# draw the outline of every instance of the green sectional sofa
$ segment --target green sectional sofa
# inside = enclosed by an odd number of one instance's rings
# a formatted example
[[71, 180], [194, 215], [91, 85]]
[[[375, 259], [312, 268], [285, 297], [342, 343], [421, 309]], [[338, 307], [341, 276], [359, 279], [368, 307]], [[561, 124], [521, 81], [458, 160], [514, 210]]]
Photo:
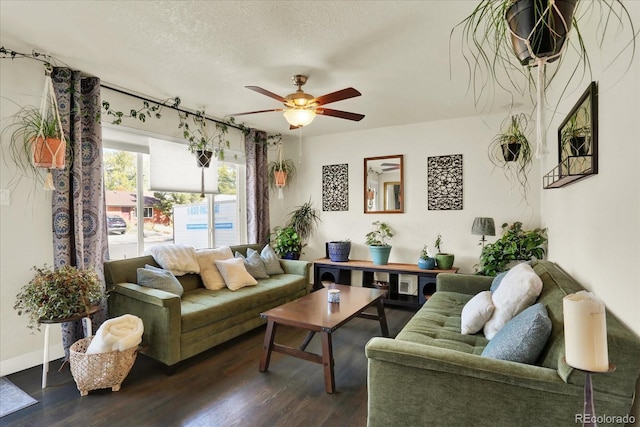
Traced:
[[[564, 361], [563, 297], [584, 288], [554, 263], [547, 261], [533, 262], [533, 269], [543, 282], [542, 292], [537, 301], [545, 304], [552, 324], [551, 336], [536, 363], [532, 365], [482, 357], [481, 353], [488, 342], [482, 334], [464, 335], [460, 334], [461, 312], [465, 304], [478, 292], [489, 289], [492, 279], [483, 276], [442, 274], [437, 276], [437, 290], [394, 339], [375, 337], [365, 346], [368, 363], [368, 426], [523, 426], [562, 426], [581, 425], [585, 373], [570, 367]], [[637, 381], [640, 375], [640, 339], [613, 315], [607, 311], [607, 322], [609, 362], [617, 366], [615, 372], [592, 374], [596, 416], [603, 416], [598, 425], [624, 425], [628, 420]]]
[[[109, 290], [108, 309], [110, 318], [130, 313], [142, 318], [144, 326], [143, 341], [141, 345], [143, 353], [167, 365], [169, 373], [175, 364], [240, 335], [265, 323], [260, 313], [298, 298], [309, 293], [310, 273], [310, 263], [305, 261], [279, 260], [285, 273], [258, 280], [258, 285], [232, 291], [226, 288], [219, 290], [205, 289], [199, 274], [189, 274], [177, 277], [185, 290], [182, 298], [165, 291], [137, 285], [137, 269], [146, 265], [159, 266], [151, 255], [120, 260], [108, 261], [104, 264], [106, 284]], [[232, 253], [239, 252], [246, 256], [247, 247], [260, 251], [260, 245], [231, 246]]]

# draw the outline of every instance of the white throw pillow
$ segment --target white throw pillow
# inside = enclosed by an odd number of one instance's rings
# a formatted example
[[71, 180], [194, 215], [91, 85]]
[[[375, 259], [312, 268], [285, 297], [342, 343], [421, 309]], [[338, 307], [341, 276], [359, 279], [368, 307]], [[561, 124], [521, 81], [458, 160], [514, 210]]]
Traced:
[[492, 299], [492, 295], [490, 291], [484, 291], [477, 294], [464, 305], [461, 315], [461, 334], [474, 334], [483, 329], [484, 325], [491, 317], [494, 311], [494, 305]]
[[227, 287], [231, 290], [234, 291], [246, 286], [251, 286], [259, 284], [247, 271], [245, 267], [244, 262], [241, 258], [233, 258], [226, 260], [216, 260], [215, 263], [223, 277]]
[[495, 308], [493, 315], [487, 322], [484, 327], [484, 334], [487, 339], [492, 339], [499, 330], [510, 320], [515, 316], [534, 303], [542, 290], [542, 281], [533, 270], [531, 266], [525, 263], [521, 263], [510, 269], [504, 277], [497, 290], [493, 293], [492, 297]]
[[147, 251], [163, 269], [171, 271], [176, 276], [181, 276], [190, 273], [199, 274], [200, 268], [196, 256], [194, 247], [180, 244], [164, 244], [150, 247]]
[[215, 262], [217, 260], [224, 260], [233, 258], [232, 250], [227, 246], [213, 249], [200, 249], [196, 251], [196, 255], [200, 268], [200, 275], [204, 285], [207, 289], [214, 290], [224, 289], [225, 285], [225, 281], [218, 269]]

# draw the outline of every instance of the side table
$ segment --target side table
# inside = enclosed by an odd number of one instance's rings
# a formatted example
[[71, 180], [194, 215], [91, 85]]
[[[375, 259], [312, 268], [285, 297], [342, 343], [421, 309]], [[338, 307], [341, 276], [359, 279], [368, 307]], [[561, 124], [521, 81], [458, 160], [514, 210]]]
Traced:
[[88, 313], [84, 313], [67, 318], [55, 319], [42, 319], [38, 322], [45, 325], [44, 336], [43, 366], [42, 379], [42, 387], [43, 389], [47, 387], [47, 376], [49, 369], [49, 340], [50, 328], [52, 324], [61, 324], [82, 319], [84, 325], [86, 330], [86, 337], [92, 336], [92, 328], [90, 316], [99, 311], [99, 306], [92, 306]]

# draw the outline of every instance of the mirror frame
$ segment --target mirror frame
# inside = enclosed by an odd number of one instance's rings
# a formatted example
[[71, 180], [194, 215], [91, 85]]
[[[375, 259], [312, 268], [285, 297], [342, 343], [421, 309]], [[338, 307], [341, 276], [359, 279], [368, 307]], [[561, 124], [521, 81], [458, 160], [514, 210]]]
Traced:
[[[598, 115], [597, 86], [595, 82], [591, 82], [589, 86], [560, 125], [558, 129], [558, 159], [560, 166], [560, 172], [562, 176], [569, 175], [589, 175], [598, 173]], [[581, 125], [588, 139], [584, 146], [584, 153], [577, 152], [578, 149], [583, 149], [583, 147], [570, 147], [563, 134], [570, 131], [572, 121], [577, 121], [577, 125]], [[575, 160], [580, 160], [581, 157], [590, 160], [583, 165]]]
[[[363, 198], [363, 210], [365, 214], [396, 213], [404, 213], [404, 174], [403, 155], [393, 155], [374, 157], [364, 158], [364, 165]], [[391, 159], [399, 161], [399, 180], [394, 178], [393, 181], [389, 181], [384, 183], [385, 184], [392, 182], [395, 184], [399, 183], [400, 188], [399, 193], [399, 209], [393, 209], [371, 210], [367, 209], [368, 203], [367, 195], [368, 191], [368, 174], [369, 166], [368, 162], [388, 160], [392, 160]], [[381, 202], [383, 203], [383, 209], [386, 205], [387, 201], [386, 193], [383, 189], [387, 186], [383, 186]]]

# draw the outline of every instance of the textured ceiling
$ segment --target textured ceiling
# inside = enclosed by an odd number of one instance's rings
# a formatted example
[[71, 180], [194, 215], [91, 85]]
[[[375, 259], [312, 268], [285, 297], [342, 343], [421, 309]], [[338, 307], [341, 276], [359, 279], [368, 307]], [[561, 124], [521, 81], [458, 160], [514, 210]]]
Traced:
[[[76, 69], [98, 76], [106, 83], [158, 99], [180, 96], [183, 106], [192, 109], [206, 109], [207, 114], [219, 118], [233, 113], [282, 107], [278, 101], [243, 88], [247, 85], [256, 85], [283, 96], [294, 91], [291, 76], [295, 74], [309, 75], [304, 91], [317, 96], [352, 86], [359, 90], [363, 96], [327, 105], [332, 108], [366, 114], [361, 123], [321, 116], [303, 131], [304, 137], [459, 117], [477, 114], [472, 97], [467, 94], [468, 76], [458, 37], [451, 44], [451, 61], [454, 72], [450, 75], [450, 30], [475, 7], [473, 1], [250, 1], [14, 1], [1, 0], [0, 5], [1, 44], [8, 49], [29, 52], [33, 49], [47, 53]], [[245, 124], [272, 132], [289, 133], [288, 126], [280, 112], [239, 117]], [[496, 98], [491, 111], [504, 110], [510, 99]]]

